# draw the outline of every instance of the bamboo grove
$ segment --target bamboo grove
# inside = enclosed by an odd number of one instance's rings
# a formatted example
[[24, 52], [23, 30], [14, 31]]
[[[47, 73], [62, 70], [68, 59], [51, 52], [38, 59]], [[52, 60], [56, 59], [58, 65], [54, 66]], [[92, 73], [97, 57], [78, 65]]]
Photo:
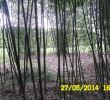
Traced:
[[[0, 88], [2, 99], [4, 98], [5, 84], [9, 84], [12, 86], [12, 90], [14, 95], [14, 100], [28, 100], [28, 94], [27, 90], [28, 82], [28, 78], [30, 75], [30, 80], [32, 84], [31, 90], [33, 95], [33, 100], [57, 100], [57, 99], [46, 99], [48, 88], [48, 77], [47, 75], [48, 71], [47, 58], [48, 52], [47, 52], [49, 40], [49, 36], [51, 36], [51, 42], [52, 46], [51, 47], [56, 49], [54, 55], [57, 59], [57, 63], [55, 63], [57, 70], [54, 81], [55, 85], [54, 89], [55, 89], [57, 95], [59, 100], [86, 100], [89, 93], [82, 91], [74, 93], [75, 92], [66, 92], [68, 91], [61, 92], [59, 88], [60, 88], [61, 84], [90, 84], [86, 80], [84, 70], [82, 67], [82, 63], [80, 55], [81, 54], [79, 41], [81, 41], [82, 37], [79, 39], [80, 34], [84, 34], [79, 32], [80, 28], [78, 26], [79, 22], [78, 21], [79, 17], [78, 16], [79, 10], [81, 15], [81, 16], [85, 34], [87, 36], [89, 47], [90, 45], [94, 65], [93, 69], [95, 70], [95, 80], [94, 84], [99, 84], [101, 87], [99, 92], [101, 96], [102, 100], [109, 100], [110, 96], [110, 92], [104, 92], [102, 88], [103, 84], [110, 84], [110, 17], [110, 1], [108, 0], [2, 0], [1, 8], [3, 25], [1, 28], [3, 43], [3, 60], [1, 68], [0, 76], [1, 80], [0, 84], [1, 84]], [[37, 58], [33, 64], [32, 49], [32, 45], [33, 45], [31, 37], [33, 32], [34, 37], [36, 58]], [[7, 79], [7, 73], [8, 73], [6, 65], [6, 50], [7, 50], [9, 58], [8, 57], [9, 63], [9, 72], [11, 75], [9, 79]], [[10, 13], [10, 11], [14, 9], [9, 9], [9, 5], [10, 3], [12, 8], [16, 9], [16, 15]], [[45, 15], [47, 18], [47, 29], [45, 29]], [[16, 26], [12, 21], [15, 16], [16, 18]], [[24, 44], [21, 49], [21, 37]], [[35, 74], [37, 70], [38, 74], [37, 73], [38, 80]], [[81, 98], [79, 99], [75, 99], [75, 96]], [[22, 28], [24, 29], [22, 34], [21, 32]], [[19, 94], [20, 98], [16, 95]], [[40, 24], [38, 23], [40, 19]], [[33, 67], [36, 66], [36, 69]], [[94, 46], [97, 45], [97, 47]], [[9, 81], [6, 80], [11, 80]]]

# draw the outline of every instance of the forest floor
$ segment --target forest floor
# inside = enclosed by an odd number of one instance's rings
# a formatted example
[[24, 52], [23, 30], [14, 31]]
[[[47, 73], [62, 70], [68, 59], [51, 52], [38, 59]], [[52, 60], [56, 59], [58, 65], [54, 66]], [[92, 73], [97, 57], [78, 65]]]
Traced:
[[[60, 88], [59, 89], [56, 85], [56, 81], [55, 81], [57, 76], [58, 64], [58, 59], [56, 55], [54, 54], [48, 54], [46, 57], [46, 63], [47, 71], [49, 74], [47, 76], [47, 89], [45, 97], [44, 95], [45, 100], [59, 100], [59, 92], [58, 92]], [[93, 54], [81, 53], [80, 58], [81, 62], [82, 70], [86, 84], [96, 84], [95, 77], [95, 70], [94, 63], [92, 55]], [[18, 86], [17, 84], [15, 85], [16, 91], [16, 93], [14, 92], [12, 87], [13, 87], [12, 81], [9, 76], [10, 76], [10, 71], [9, 73], [8, 71], [7, 76], [9, 79], [9, 80], [7, 79], [4, 84], [3, 82], [3, 88], [1, 82], [0, 89], [1, 93], [0, 100], [22, 100], [19, 95], [20, 95], [18, 91]], [[100, 92], [101, 91], [97, 92], [93, 91], [95, 92], [84, 92], [82, 96], [81, 92], [72, 92], [71, 100], [103, 100], [102, 96], [101, 96]], [[34, 100], [34, 98], [33, 85], [31, 81], [28, 81], [26, 84], [26, 100]], [[31, 57], [33, 58], [32, 59], [33, 67], [36, 68], [37, 64], [37, 59], [35, 55]], [[68, 54], [67, 57], [67, 65], [70, 66], [70, 60]], [[63, 66], [62, 61], [63, 63], [63, 59], [61, 56], [61, 73], [63, 70]], [[69, 97], [69, 92], [66, 92], [66, 100], [69, 100], [70, 96]], [[8, 61], [6, 64], [6, 65], [7, 70], [11, 70], [9, 68], [10, 65]], [[38, 89], [39, 85], [37, 80], [36, 85], [36, 89], [38, 93], [39, 87]], [[41, 56], [41, 62], [43, 62], [43, 56]], [[68, 67], [68, 70], [71, 71], [71, 67]], [[15, 83], [18, 83], [16, 81], [15, 79]], [[3, 66], [2, 63], [0, 66]], [[39, 94], [36, 96], [39, 97]], [[65, 66], [65, 70], [67, 69]], [[40, 65], [43, 66], [43, 65], [44, 64]], [[63, 91], [62, 94], [63, 96]], [[74, 69], [76, 69], [75, 67]], [[39, 98], [38, 100], [40, 100]], [[63, 98], [62, 100], [64, 100]], [[22, 62], [23, 64], [23, 61]], [[44, 85], [44, 82], [43, 83]]]

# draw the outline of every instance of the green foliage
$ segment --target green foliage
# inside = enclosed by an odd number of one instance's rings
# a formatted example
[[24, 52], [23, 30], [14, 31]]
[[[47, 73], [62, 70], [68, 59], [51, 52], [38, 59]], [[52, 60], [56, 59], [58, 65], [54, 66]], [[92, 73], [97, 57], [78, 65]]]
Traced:
[[[0, 47], [0, 63], [4, 62], [3, 61], [3, 49], [4, 48]], [[9, 56], [8, 58], [8, 53], [6, 49], [5, 50], [5, 58], [7, 62], [8, 60]]]
[[4, 45], [3, 44], [2, 34], [0, 30], [0, 46]]
[[[87, 2], [89, 0], [65, 0], [66, 3], [75, 3], [76, 1], [76, 5], [79, 6], [80, 6], [82, 2]], [[51, 4], [52, 3], [56, 1], [57, 0], [49, 0]], [[64, 0], [59, 0], [60, 3], [63, 4]]]
[[3, 4], [3, 0], [0, 0], [0, 9], [1, 9]]

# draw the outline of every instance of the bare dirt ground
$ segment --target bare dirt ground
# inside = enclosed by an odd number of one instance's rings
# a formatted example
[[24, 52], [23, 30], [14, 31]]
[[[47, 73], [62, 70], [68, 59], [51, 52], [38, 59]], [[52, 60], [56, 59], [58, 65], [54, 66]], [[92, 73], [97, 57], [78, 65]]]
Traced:
[[[81, 63], [82, 69], [84, 76], [84, 78], [88, 85], [89, 84], [95, 84], [95, 71], [94, 64], [92, 56], [92, 54], [90, 54], [82, 53], [80, 56]], [[20, 94], [18, 92], [18, 86], [17, 84], [15, 85], [16, 89], [16, 94], [13, 90], [12, 85], [12, 80], [7, 80], [3, 85], [4, 88], [1, 87], [2, 85], [2, 83], [0, 83], [0, 88], [1, 92], [0, 100], [23, 100], [20, 98]], [[58, 66], [58, 59], [56, 55], [54, 54], [48, 54], [46, 57], [46, 63], [47, 71], [54, 77], [52, 78], [56, 78], [57, 74]], [[102, 95], [97, 92], [87, 92], [83, 93], [83, 94], [82, 96], [80, 91], [80, 93], [76, 92], [72, 92], [71, 94], [72, 94], [71, 98], [73, 98], [70, 100], [103, 100]], [[59, 100], [59, 90], [60, 88], [56, 86], [56, 82], [54, 81], [49, 81], [51, 80], [47, 81], [47, 91], [45, 97], [44, 95], [45, 100]], [[34, 95], [32, 82], [27, 82], [26, 87], [26, 100], [34, 100]], [[37, 60], [36, 56], [32, 56], [32, 59], [34, 67], [37, 66]], [[69, 67], [70, 65], [70, 60], [68, 56], [67, 58], [68, 63], [68, 67], [69, 71], [71, 71], [71, 67]], [[60, 63], [61, 69], [61, 73], [63, 70], [63, 63], [62, 65], [63, 60], [61, 57], [61, 65]], [[69, 100], [70, 98], [68, 91], [66, 94], [66, 100]], [[36, 82], [36, 91], [38, 92], [38, 87], [39, 87], [38, 82]], [[10, 64], [8, 63], [10, 62], [6, 63], [6, 68], [9, 69], [10, 67], [9, 68]], [[41, 62], [43, 62], [43, 55], [41, 58]], [[3, 66], [2, 63], [0, 66]], [[39, 97], [39, 93], [38, 93], [38, 97]], [[64, 100], [63, 97], [62, 100]], [[9, 72], [8, 75], [9, 77]], [[37, 99], [40, 100], [39, 98]], [[74, 69], [76, 69], [75, 67]], [[66, 67], [65, 68], [66, 70]], [[62, 94], [63, 96], [63, 93]]]

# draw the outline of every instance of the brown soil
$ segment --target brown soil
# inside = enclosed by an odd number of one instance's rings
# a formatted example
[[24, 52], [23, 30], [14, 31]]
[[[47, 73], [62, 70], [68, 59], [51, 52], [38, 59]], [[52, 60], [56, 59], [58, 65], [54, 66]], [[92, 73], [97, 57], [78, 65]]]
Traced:
[[[80, 56], [82, 70], [84, 77], [85, 80], [87, 84], [93, 84], [97, 83], [95, 81], [95, 71], [94, 64], [92, 56], [92, 54], [90, 54], [82, 53]], [[13, 90], [12, 85], [12, 81], [10, 80], [5, 80], [7, 81], [3, 83], [3, 86], [4, 88], [1, 87], [2, 85], [2, 83], [0, 83], [0, 89], [2, 94], [0, 97], [0, 100], [22, 100], [18, 91], [18, 86], [17, 84], [15, 85], [16, 89], [16, 94]], [[70, 100], [103, 100], [103, 99], [100, 93], [96, 92], [87, 92], [89, 93], [85, 92], [84, 92], [82, 97], [81, 92], [74, 92], [70, 93], [72, 94], [71, 98], [73, 98]], [[45, 100], [59, 100], [59, 88], [57, 86], [55, 81], [47, 81], [47, 91], [45, 97], [44, 95]], [[48, 54], [46, 57], [46, 63], [47, 71], [50, 72], [56, 79], [58, 67], [58, 59], [56, 55], [54, 54]], [[27, 82], [26, 87], [26, 100], [34, 100], [34, 95], [32, 82]], [[71, 72], [72, 68], [69, 66], [71, 66], [69, 57], [67, 54], [67, 63], [69, 72]], [[37, 66], [37, 60], [36, 56], [32, 56], [32, 59], [34, 67]], [[10, 66], [9, 62], [6, 63], [7, 73], [9, 74], [7, 74], [9, 77], [10, 71], [8, 71], [10, 67]], [[39, 86], [37, 81], [36, 84], [37, 97], [39, 97], [38, 89], [40, 88], [38, 88]], [[63, 59], [61, 56], [61, 65], [60, 63], [61, 69], [61, 73], [63, 70], [63, 66], [62, 61], [63, 63]], [[69, 100], [70, 99], [69, 92], [66, 92], [66, 100]], [[1, 76], [3, 72], [3, 67], [1, 67]], [[41, 58], [41, 62], [43, 62], [43, 55]], [[65, 71], [67, 71], [67, 69], [65, 66]], [[2, 63], [0, 66], [3, 66]], [[76, 70], [75, 66], [74, 69], [75, 70]], [[62, 93], [61, 93], [62, 95], [64, 94]], [[16, 81], [15, 83], [17, 83]], [[40, 100], [39, 98], [38, 100]], [[62, 100], [64, 100], [63, 98]]]

